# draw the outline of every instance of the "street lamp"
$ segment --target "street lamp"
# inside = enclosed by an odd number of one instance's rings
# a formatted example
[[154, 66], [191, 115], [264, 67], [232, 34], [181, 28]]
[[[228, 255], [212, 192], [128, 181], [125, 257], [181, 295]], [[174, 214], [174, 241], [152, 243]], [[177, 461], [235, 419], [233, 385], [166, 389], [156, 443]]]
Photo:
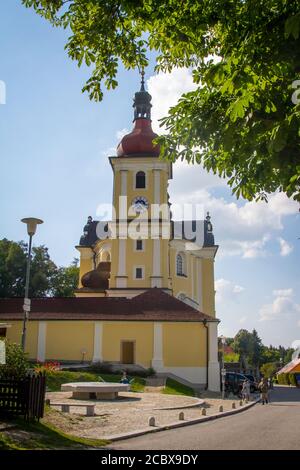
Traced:
[[29, 316], [30, 308], [29, 290], [30, 268], [31, 258], [32, 238], [36, 231], [37, 225], [43, 223], [42, 219], [32, 218], [24, 218], [20, 221], [27, 225], [27, 232], [29, 236], [29, 245], [27, 261], [26, 274], [25, 291], [25, 295], [23, 309], [24, 313], [23, 320], [22, 336], [21, 343], [23, 351], [25, 351], [26, 335], [26, 324]]
[[224, 350], [226, 342], [226, 338], [224, 336], [220, 336], [222, 347], [222, 367], [221, 371], [222, 381], [222, 398], [224, 401], [225, 393], [225, 384], [226, 370], [224, 366]]

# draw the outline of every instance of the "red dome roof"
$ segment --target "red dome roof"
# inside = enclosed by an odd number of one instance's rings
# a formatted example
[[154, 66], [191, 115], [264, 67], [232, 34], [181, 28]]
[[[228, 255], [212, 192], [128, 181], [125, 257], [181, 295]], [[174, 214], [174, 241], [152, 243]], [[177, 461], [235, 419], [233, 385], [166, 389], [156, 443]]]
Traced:
[[132, 131], [128, 134], [123, 137], [117, 148], [117, 154], [119, 157], [130, 156], [150, 156], [159, 157], [160, 149], [159, 145], [154, 145], [153, 141], [157, 136], [157, 134], [153, 132], [151, 125], [151, 119], [139, 118], [134, 121], [134, 127]]

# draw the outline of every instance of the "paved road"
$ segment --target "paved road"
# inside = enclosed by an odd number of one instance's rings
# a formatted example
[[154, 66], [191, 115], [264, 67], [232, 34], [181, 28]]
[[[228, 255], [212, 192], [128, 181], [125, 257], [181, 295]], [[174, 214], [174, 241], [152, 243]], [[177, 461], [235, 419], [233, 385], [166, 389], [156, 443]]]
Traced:
[[243, 449], [295, 449], [300, 450], [300, 389], [285, 387], [276, 387], [271, 393], [271, 403], [267, 405], [258, 404], [244, 412], [217, 420], [177, 429], [150, 434], [109, 445], [110, 449], [127, 450], [134, 449], [151, 450], [211, 450], [220, 449], [224, 450]]

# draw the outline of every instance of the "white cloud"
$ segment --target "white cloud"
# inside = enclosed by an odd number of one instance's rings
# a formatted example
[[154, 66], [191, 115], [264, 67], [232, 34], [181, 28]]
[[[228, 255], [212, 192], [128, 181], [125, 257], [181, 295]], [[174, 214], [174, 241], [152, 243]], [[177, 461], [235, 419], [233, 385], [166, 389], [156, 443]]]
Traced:
[[159, 127], [159, 119], [168, 115], [169, 108], [175, 105], [182, 94], [193, 90], [197, 88], [197, 85], [193, 83], [192, 72], [186, 68], [178, 68], [169, 73], [160, 73], [147, 79], [147, 84], [148, 90], [152, 97], [152, 102], [153, 106], [152, 111], [152, 123], [154, 131], [160, 133], [162, 132], [162, 128]]
[[278, 239], [280, 246], [280, 255], [282, 256], [286, 256], [290, 254], [293, 250], [293, 246], [291, 245], [285, 240], [281, 237], [278, 237]]
[[[173, 166], [174, 179], [169, 183], [170, 202], [182, 204], [187, 203], [200, 204], [203, 208], [202, 213], [211, 212], [216, 242], [220, 245], [219, 256], [239, 256], [246, 259], [252, 259], [269, 255], [268, 243], [274, 236], [274, 231], [277, 231], [276, 238], [283, 227], [283, 217], [298, 213], [298, 203], [286, 197], [284, 193], [270, 194], [268, 203], [260, 202], [237, 201], [231, 196], [230, 191], [226, 186], [226, 181], [212, 173], [208, 173], [198, 164], [193, 165], [186, 162], [178, 161]], [[191, 72], [188, 68], [175, 69], [170, 73], [160, 73], [149, 78], [147, 84], [149, 92], [152, 96], [152, 121], [154, 130], [162, 134], [162, 130], [158, 124], [158, 119], [167, 115], [170, 107], [174, 106], [182, 94], [193, 90], [198, 86], [193, 81]], [[289, 254], [292, 248], [287, 242], [279, 237], [282, 242], [280, 242], [280, 252], [283, 257]], [[224, 192], [224, 197], [214, 195], [215, 190]]]
[[215, 281], [216, 297], [216, 301], [217, 303], [221, 303], [227, 301], [235, 301], [238, 297], [240, 293], [244, 291], [244, 287], [243, 287], [223, 278], [221, 278]]
[[300, 304], [295, 303], [293, 299], [293, 289], [288, 289], [273, 290], [273, 294], [275, 298], [272, 303], [268, 304], [262, 306], [259, 312], [260, 316], [259, 321], [266, 321], [279, 319], [279, 318], [288, 320], [289, 322], [294, 316], [298, 316], [300, 313]]
[[[203, 206], [203, 213], [210, 210], [216, 241], [220, 246], [220, 256], [240, 256], [247, 259], [251, 258], [264, 257], [268, 254], [267, 245], [270, 240], [274, 231], [279, 231], [283, 229], [283, 217], [297, 212], [298, 206], [296, 202], [289, 199], [282, 193], [273, 194], [269, 196], [269, 203], [252, 201], [250, 202], [227, 201], [222, 197], [215, 197], [203, 186], [212, 187], [217, 187], [218, 181], [214, 186], [214, 175], [209, 179], [195, 169], [189, 173], [179, 176], [180, 183], [170, 184], [170, 192], [171, 202], [199, 204]], [[197, 175], [199, 176], [197, 189]], [[177, 178], [175, 171], [174, 178]], [[188, 192], [185, 188], [189, 188]]]
[[293, 293], [293, 289], [291, 288], [287, 288], [289, 289], [283, 289], [273, 290], [273, 295], [279, 297], [292, 297]]

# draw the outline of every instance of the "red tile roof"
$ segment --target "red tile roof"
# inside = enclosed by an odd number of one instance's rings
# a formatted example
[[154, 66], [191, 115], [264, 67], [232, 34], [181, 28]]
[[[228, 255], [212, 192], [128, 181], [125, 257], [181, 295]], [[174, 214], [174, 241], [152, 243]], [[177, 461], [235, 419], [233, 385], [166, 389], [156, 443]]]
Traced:
[[[200, 312], [172, 296], [157, 288], [152, 288], [137, 296], [131, 299], [116, 297], [59, 298], [40, 298], [32, 299], [30, 317], [31, 320], [78, 320], [141, 321], [184, 321], [189, 322], [218, 321], [217, 319]], [[19, 320], [23, 318], [23, 298], [11, 298], [9, 299], [0, 299], [0, 321], [7, 320]]]

